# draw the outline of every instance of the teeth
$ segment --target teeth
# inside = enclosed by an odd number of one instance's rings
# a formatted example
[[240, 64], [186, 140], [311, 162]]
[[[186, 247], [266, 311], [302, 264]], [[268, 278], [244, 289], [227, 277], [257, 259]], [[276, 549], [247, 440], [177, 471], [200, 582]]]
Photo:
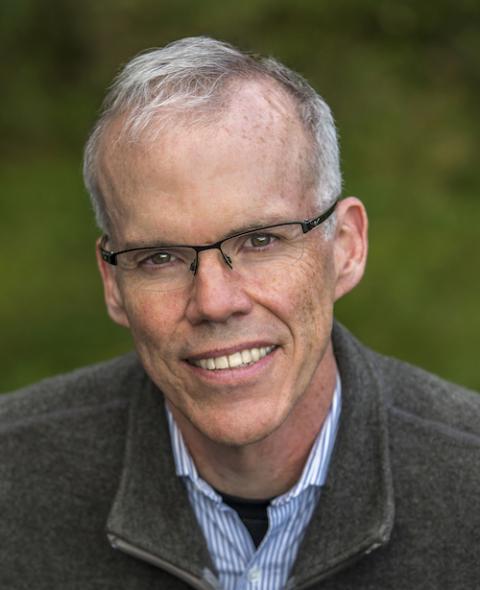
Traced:
[[227, 357], [226, 356], [222, 356], [215, 359], [214, 360], [216, 369], [225, 369], [229, 368], [229, 362]]
[[208, 370], [222, 370], [236, 368], [246, 366], [255, 363], [274, 350], [275, 346], [268, 346], [270, 347], [265, 347], [246, 349], [239, 351], [227, 356], [213, 357], [192, 361], [192, 364]]
[[241, 351], [241, 356], [243, 365], [244, 364], [248, 364], [252, 362], [252, 356], [250, 350], [246, 349], [246, 350]]
[[228, 363], [231, 369], [232, 368], [237, 367], [242, 365], [243, 363], [242, 356], [240, 352], [236, 352], [228, 357]]

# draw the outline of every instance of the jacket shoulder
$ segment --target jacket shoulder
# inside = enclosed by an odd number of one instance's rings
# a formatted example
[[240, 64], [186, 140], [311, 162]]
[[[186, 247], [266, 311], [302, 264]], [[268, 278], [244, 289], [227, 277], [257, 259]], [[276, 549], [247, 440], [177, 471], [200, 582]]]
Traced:
[[135, 353], [130, 353], [110, 360], [78, 369], [72, 372], [55, 376], [18, 390], [0, 395], [0, 429], [14, 426], [17, 422], [42, 420], [52, 414], [75, 413], [105, 405], [127, 402], [132, 391], [136, 391], [146, 377], [145, 373]]
[[333, 330], [333, 342], [335, 355], [339, 364], [341, 376], [354, 377], [355, 382], [380, 390], [388, 412], [423, 424], [428, 428], [438, 428], [451, 433], [452, 436], [464, 434], [476, 438], [480, 437], [480, 394], [456, 384], [450, 382], [411, 364], [378, 353], [361, 343], [345, 328], [336, 321]]
[[112, 567], [113, 557], [103, 532], [120, 477], [125, 453], [129, 404], [130, 398], [141, 391], [146, 376], [134, 354], [44, 380], [31, 386], [0, 397], [0, 510], [2, 517], [0, 524], [0, 576], [8, 588], [32, 587], [39, 588], [87, 587], [101, 569]]
[[480, 445], [480, 394], [456, 384], [450, 382], [420, 368], [404, 362], [369, 351], [370, 359], [377, 369], [381, 387], [385, 394], [385, 401], [390, 412], [406, 421], [416, 422], [420, 426], [429, 429], [436, 430], [454, 438], [468, 438], [472, 442], [476, 440]]
[[[478, 532], [480, 524], [480, 395], [407, 363], [378, 354], [359, 342], [340, 325], [334, 328], [334, 346], [341, 376], [352, 387], [351, 398], [356, 405], [378, 393], [378, 407], [384, 426], [384, 447], [387, 459], [383, 466], [392, 490], [395, 516], [390, 540], [352, 570], [348, 583], [338, 585], [347, 588], [396, 588], [400, 587], [431, 588], [473, 588], [478, 577]], [[354, 457], [358, 459], [356, 447], [352, 447]], [[370, 432], [375, 426], [368, 421]]]

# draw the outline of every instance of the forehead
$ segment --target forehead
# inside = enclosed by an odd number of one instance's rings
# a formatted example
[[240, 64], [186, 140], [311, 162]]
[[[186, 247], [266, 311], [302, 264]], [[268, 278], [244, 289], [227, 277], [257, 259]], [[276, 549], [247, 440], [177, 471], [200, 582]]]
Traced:
[[229, 89], [232, 97], [215, 120], [187, 120], [159, 127], [135, 143], [117, 138], [121, 121], [117, 121], [105, 136], [100, 168], [100, 184], [115, 228], [123, 238], [132, 240], [158, 232], [172, 232], [171, 239], [186, 239], [185, 231], [205, 234], [196, 238], [212, 240], [236, 227], [260, 219], [271, 223], [297, 213], [296, 209], [307, 199], [312, 183], [309, 172], [311, 143], [303, 128], [291, 99], [285, 92], [271, 84], [253, 81], [249, 83], [236, 83]]

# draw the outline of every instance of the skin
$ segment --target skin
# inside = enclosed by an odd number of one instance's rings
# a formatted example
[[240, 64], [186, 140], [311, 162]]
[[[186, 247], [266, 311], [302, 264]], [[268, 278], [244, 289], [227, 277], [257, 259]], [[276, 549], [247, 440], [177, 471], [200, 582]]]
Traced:
[[[167, 294], [134, 287], [125, 272], [98, 259], [108, 311], [114, 321], [129, 328], [146, 371], [164, 394], [202, 477], [217, 489], [233, 495], [254, 498], [269, 498], [287, 491], [298, 478], [331, 404], [337, 370], [330, 340], [334, 302], [358, 283], [364, 271], [367, 249], [367, 217], [361, 201], [352, 197], [340, 201], [334, 238], [326, 240], [321, 228], [306, 235], [303, 257], [294, 264], [247, 281], [225, 265], [217, 249], [201, 253], [199, 269], [191, 286]], [[159, 134], [157, 140], [125, 145], [112, 140], [121, 121], [114, 122], [105, 138], [100, 163], [100, 183], [112, 221], [112, 250], [131, 244], [155, 243], [160, 237], [180, 243], [202, 244], [217, 241], [246, 224], [271, 223], [309, 218], [321, 212], [315, 201], [305, 154], [311, 147], [289, 99], [281, 90], [262, 81], [241, 82], [220, 121], [191, 128], [181, 124]], [[248, 368], [211, 372], [191, 365], [187, 359], [214, 356], [256, 346], [275, 345], [274, 352]]]

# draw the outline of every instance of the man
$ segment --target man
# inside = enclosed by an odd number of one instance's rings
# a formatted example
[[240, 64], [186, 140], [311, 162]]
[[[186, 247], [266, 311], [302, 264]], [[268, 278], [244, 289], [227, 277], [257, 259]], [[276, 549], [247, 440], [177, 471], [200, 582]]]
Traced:
[[46, 589], [247, 588], [404, 589], [477, 588], [480, 572], [478, 557], [480, 397], [415, 368], [371, 352], [333, 321], [333, 304], [362, 279], [367, 253], [367, 219], [363, 203], [352, 197], [339, 200], [341, 185], [335, 128], [328, 106], [303, 79], [274, 60], [249, 56], [228, 45], [206, 38], [193, 38], [139, 56], [127, 64], [110, 91], [85, 152], [85, 176], [103, 235], [96, 248], [110, 318], [131, 330], [137, 353], [47, 381], [1, 400], [2, 485], [1, 587]]

